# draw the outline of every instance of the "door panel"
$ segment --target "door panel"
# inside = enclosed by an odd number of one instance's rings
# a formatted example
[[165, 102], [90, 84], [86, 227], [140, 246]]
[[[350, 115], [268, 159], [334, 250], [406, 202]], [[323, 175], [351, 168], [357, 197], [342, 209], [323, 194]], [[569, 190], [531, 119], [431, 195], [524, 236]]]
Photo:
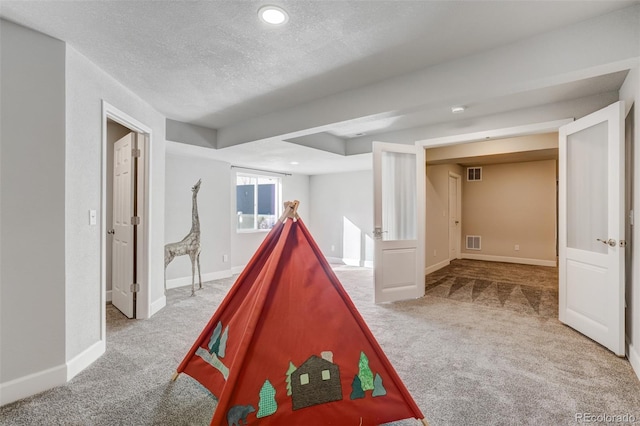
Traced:
[[422, 274], [418, 274], [417, 251], [418, 226], [417, 221], [417, 171], [416, 146], [403, 145], [374, 142], [374, 250], [375, 254], [374, 267], [375, 299], [376, 303], [393, 301], [421, 297], [424, 293], [424, 279]]
[[134, 281], [134, 249], [133, 226], [130, 221], [133, 214], [133, 194], [132, 187], [133, 171], [132, 150], [136, 133], [131, 133], [114, 143], [113, 212], [113, 230], [114, 228], [112, 251], [112, 304], [129, 318], [133, 318], [134, 314], [133, 297], [130, 286]]
[[453, 260], [459, 258], [461, 236], [460, 215], [460, 208], [459, 203], [461, 198], [459, 191], [460, 177], [451, 175], [449, 177], [449, 213], [448, 211], [449, 219], [449, 260]]
[[561, 321], [603, 345], [618, 355], [624, 356], [624, 268], [625, 254], [624, 231], [624, 145], [623, 136], [624, 102], [619, 102], [560, 128], [559, 156], [559, 317]]

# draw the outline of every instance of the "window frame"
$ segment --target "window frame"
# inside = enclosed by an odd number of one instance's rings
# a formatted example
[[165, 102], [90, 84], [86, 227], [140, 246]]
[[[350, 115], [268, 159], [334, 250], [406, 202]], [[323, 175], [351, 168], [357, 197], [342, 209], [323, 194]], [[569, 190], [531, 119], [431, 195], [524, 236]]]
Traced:
[[[275, 181], [274, 205], [275, 211], [274, 215], [276, 222], [282, 213], [282, 178], [279, 176], [261, 172], [259, 173], [239, 170], [235, 172], [233, 182], [233, 192], [235, 200], [232, 206], [233, 210], [233, 215], [235, 219], [235, 231], [240, 234], [257, 233], [262, 233], [269, 232], [273, 226], [268, 228], [259, 228], [257, 219], [260, 215], [258, 212], [258, 199], [259, 193], [258, 189], [261, 179], [271, 180]], [[240, 177], [252, 179], [255, 179], [254, 188], [254, 202], [252, 215], [254, 219], [253, 228], [239, 228], [238, 213], [238, 199], [237, 195], [238, 181]]]

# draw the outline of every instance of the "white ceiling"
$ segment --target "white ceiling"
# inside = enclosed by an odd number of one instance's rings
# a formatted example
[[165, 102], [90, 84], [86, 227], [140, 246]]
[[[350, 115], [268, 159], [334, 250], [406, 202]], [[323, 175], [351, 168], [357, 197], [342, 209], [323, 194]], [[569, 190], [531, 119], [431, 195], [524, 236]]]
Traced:
[[[295, 0], [263, 1], [10, 1], [0, 0], [0, 16], [65, 41], [170, 119], [217, 129], [220, 136], [228, 129], [235, 131], [246, 122], [277, 112], [297, 109], [336, 94], [378, 83], [406, 74], [514, 43], [634, 4], [639, 1], [312, 1]], [[336, 118], [320, 130], [348, 141], [364, 131], [367, 135], [491, 114], [553, 102], [558, 102], [618, 90], [624, 78], [623, 72], [579, 81], [570, 81], [550, 87], [467, 102], [469, 110], [462, 118], [449, 114], [450, 105], [434, 101], [417, 108], [410, 104], [389, 114], [356, 120], [348, 102], [343, 105], [344, 119], [336, 111]], [[217, 155], [248, 166], [299, 172], [310, 174], [363, 167], [368, 157], [350, 158], [283, 141], [292, 135], [274, 135], [242, 141], [247, 143], [218, 150]], [[257, 18], [257, 9], [266, 3], [274, 3], [289, 11], [290, 19], [285, 27], [269, 28]], [[319, 133], [317, 128], [301, 129], [294, 137]], [[302, 163], [297, 168], [289, 163], [294, 160]]]

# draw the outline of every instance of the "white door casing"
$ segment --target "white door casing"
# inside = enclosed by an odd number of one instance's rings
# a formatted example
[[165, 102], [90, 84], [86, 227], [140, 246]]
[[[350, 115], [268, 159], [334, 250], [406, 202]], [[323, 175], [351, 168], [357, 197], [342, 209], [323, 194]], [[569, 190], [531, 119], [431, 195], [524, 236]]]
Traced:
[[461, 176], [450, 172], [449, 175], [449, 208], [448, 212], [449, 220], [449, 260], [460, 258], [461, 228]]
[[374, 174], [374, 275], [375, 303], [396, 301], [420, 297], [424, 295], [424, 272], [419, 261], [418, 238], [420, 227], [418, 223], [417, 188], [418, 164], [416, 156], [417, 148], [413, 145], [407, 145], [373, 142]]
[[132, 159], [132, 150], [135, 146], [136, 133], [132, 132], [119, 140], [114, 144], [113, 195], [113, 242], [112, 249], [113, 253], [112, 260], [112, 304], [130, 319], [134, 317], [134, 300], [130, 285], [134, 283], [134, 228], [131, 221], [133, 215], [134, 195], [132, 189], [132, 183], [134, 178], [134, 165]]
[[559, 131], [559, 317], [561, 321], [606, 347], [619, 356], [625, 356], [624, 326], [625, 239], [624, 198], [625, 171], [624, 150], [624, 102], [621, 101], [561, 127]]

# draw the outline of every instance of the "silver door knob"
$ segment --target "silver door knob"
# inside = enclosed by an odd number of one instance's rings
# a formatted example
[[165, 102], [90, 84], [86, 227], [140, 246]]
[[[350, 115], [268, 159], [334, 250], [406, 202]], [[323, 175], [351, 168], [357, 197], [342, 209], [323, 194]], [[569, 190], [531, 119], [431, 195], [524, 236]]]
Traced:
[[106, 232], [111, 235], [115, 234], [115, 230], [113, 229], [111, 229]]
[[610, 246], [611, 247], [615, 247], [616, 245], [616, 240], [612, 239], [605, 240], [601, 239], [598, 238], [597, 241], [601, 242]]

